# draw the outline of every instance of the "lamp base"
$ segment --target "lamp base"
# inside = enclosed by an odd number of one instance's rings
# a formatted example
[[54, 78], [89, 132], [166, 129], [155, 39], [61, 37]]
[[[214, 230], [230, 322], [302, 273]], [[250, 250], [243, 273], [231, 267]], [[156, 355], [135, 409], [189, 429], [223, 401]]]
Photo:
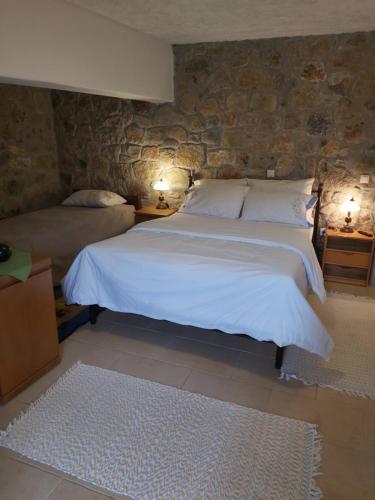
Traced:
[[166, 202], [159, 202], [156, 206], [157, 209], [167, 209], [169, 208], [169, 204]]
[[353, 233], [354, 231], [353, 227], [349, 226], [344, 226], [340, 228], [340, 231], [346, 233]]

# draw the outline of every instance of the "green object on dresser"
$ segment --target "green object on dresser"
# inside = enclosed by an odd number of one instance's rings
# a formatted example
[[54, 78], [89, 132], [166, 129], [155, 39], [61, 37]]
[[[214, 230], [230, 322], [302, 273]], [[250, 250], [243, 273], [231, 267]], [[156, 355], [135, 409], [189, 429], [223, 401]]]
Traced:
[[31, 272], [32, 266], [32, 259], [30, 253], [13, 250], [11, 256], [8, 260], [4, 262], [0, 262], [0, 275], [8, 275], [13, 277], [21, 281], [26, 281], [29, 276]]

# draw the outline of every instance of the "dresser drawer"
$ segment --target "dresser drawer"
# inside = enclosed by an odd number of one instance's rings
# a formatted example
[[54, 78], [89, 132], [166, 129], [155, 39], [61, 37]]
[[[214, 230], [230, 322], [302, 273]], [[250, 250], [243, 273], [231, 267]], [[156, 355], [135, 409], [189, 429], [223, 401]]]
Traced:
[[327, 249], [332, 249], [343, 250], [347, 251], [367, 253], [371, 254], [372, 250], [373, 240], [368, 240], [353, 238], [348, 238], [337, 236], [329, 236], [327, 239]]
[[371, 254], [351, 252], [335, 250], [331, 250], [327, 249], [325, 256], [325, 264], [332, 264], [348, 266], [368, 268], [370, 265]]
[[324, 275], [326, 279], [333, 279], [342, 280], [359, 281], [364, 282], [367, 280], [367, 276], [368, 270], [364, 268], [349, 267], [338, 265], [328, 264], [324, 264]]

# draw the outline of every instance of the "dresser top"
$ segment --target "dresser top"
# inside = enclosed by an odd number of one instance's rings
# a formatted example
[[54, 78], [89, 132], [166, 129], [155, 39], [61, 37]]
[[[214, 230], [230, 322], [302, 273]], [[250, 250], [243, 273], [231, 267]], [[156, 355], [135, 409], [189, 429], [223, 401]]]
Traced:
[[[356, 231], [355, 229], [352, 233], [348, 233], [340, 231], [340, 229], [326, 229], [326, 233], [327, 237], [339, 237], [349, 239], [359, 239], [363, 240], [370, 241], [374, 239], [374, 235], [370, 236], [371, 237], [358, 233], [357, 229]], [[370, 232], [372, 231], [367, 231]]]
[[[48, 269], [51, 267], [51, 257], [44, 256], [37, 254], [32, 254], [32, 269], [30, 275], [31, 276], [35, 275]], [[18, 282], [16, 278], [6, 275], [0, 275], [0, 289], [5, 288], [14, 284]]]

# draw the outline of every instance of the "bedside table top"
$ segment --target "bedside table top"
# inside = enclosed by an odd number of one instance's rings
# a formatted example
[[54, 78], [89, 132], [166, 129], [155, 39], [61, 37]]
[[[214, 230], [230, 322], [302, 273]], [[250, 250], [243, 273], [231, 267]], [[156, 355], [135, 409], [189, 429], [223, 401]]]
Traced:
[[173, 208], [162, 209], [158, 209], [153, 205], [148, 205], [146, 206], [141, 208], [135, 211], [136, 216], [137, 215], [147, 215], [152, 216], [165, 217], [169, 216], [173, 214], [178, 210]]
[[340, 229], [328, 229], [327, 227], [326, 232], [326, 236], [329, 237], [340, 237], [348, 239], [362, 239], [368, 241], [370, 241], [374, 239], [374, 235], [370, 236], [363, 235], [357, 232], [359, 231], [355, 230], [353, 231], [355, 232], [349, 233], [341, 232]]

